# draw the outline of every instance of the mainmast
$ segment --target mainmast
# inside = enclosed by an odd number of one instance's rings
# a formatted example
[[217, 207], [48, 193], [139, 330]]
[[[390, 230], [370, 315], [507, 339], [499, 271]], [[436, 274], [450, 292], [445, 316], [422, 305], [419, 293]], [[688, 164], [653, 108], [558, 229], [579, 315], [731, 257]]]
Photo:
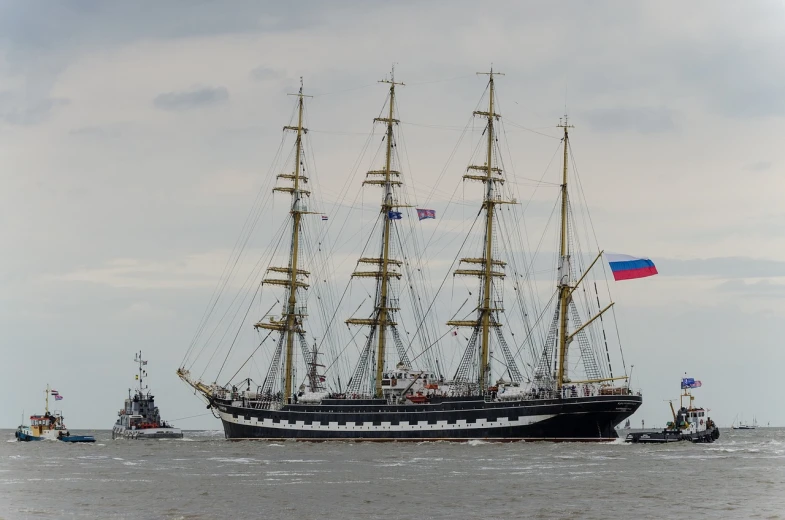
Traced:
[[[485, 132], [487, 141], [485, 165], [469, 165], [466, 171], [479, 171], [483, 174], [465, 174], [462, 179], [481, 181], [485, 186], [484, 198], [482, 207], [485, 213], [484, 247], [482, 258], [461, 258], [462, 263], [480, 265], [481, 269], [457, 269], [453, 274], [479, 277], [481, 281], [481, 293], [478, 308], [478, 319], [473, 321], [451, 320], [447, 325], [456, 326], [468, 326], [476, 328], [456, 376], [460, 380], [468, 374], [471, 351], [478, 336], [480, 340], [478, 381], [480, 392], [485, 393], [490, 383], [491, 376], [490, 363], [490, 331], [500, 326], [493, 317], [493, 312], [502, 312], [501, 301], [493, 301], [493, 278], [506, 276], [503, 271], [494, 269], [495, 267], [504, 268], [506, 264], [500, 260], [494, 259], [494, 212], [497, 205], [512, 202], [501, 199], [496, 193], [495, 187], [496, 183], [503, 184], [502, 169], [494, 166], [494, 145], [496, 140], [494, 122], [502, 117], [495, 110], [495, 93], [494, 76], [502, 75], [491, 68], [490, 72], [476, 74], [489, 76], [489, 103], [487, 111], [475, 111], [474, 115], [488, 119]], [[506, 344], [503, 344], [511, 377], [518, 379], [518, 371], [507, 351]]]
[[[394, 187], [401, 186], [400, 172], [393, 169], [394, 137], [393, 128], [399, 121], [394, 118], [395, 110], [395, 87], [404, 83], [394, 81], [394, 67], [389, 80], [380, 80], [379, 83], [389, 84], [389, 108], [387, 117], [375, 118], [374, 122], [386, 124], [385, 169], [368, 171], [363, 185], [378, 185], [384, 188], [380, 212], [383, 222], [381, 252], [379, 258], [360, 258], [358, 263], [378, 265], [378, 270], [368, 271], [358, 270], [353, 273], [352, 277], [369, 277], [377, 279], [377, 289], [372, 318], [353, 318], [346, 320], [347, 324], [372, 326], [372, 332], [369, 336], [369, 342], [376, 334], [376, 366], [374, 382], [374, 394], [378, 397], [383, 395], [382, 381], [385, 368], [387, 341], [387, 330], [391, 327], [394, 337], [398, 339], [394, 314], [398, 309], [397, 304], [391, 296], [390, 279], [401, 279], [401, 273], [396, 268], [402, 265], [402, 261], [392, 258], [390, 247], [392, 227], [392, 220], [399, 220], [401, 216], [397, 209], [402, 207], [394, 195]], [[368, 355], [372, 346], [367, 344], [350, 384], [350, 388], [360, 389], [362, 385], [362, 380], [367, 374]], [[408, 358], [399, 345], [401, 361], [408, 364]]]
[[567, 188], [568, 166], [569, 128], [574, 128], [568, 122], [567, 115], [558, 126], [564, 130], [563, 144], [563, 177], [561, 187], [561, 228], [560, 235], [559, 278], [558, 286], [559, 296], [559, 334], [558, 338], [559, 352], [558, 370], [556, 380], [557, 388], [560, 389], [564, 383], [567, 374], [566, 367], [566, 359], [568, 348], [568, 335], [567, 331], [568, 319], [568, 308], [571, 297], [572, 289], [570, 285], [570, 259], [568, 229], [568, 192]]
[[[284, 279], [272, 278], [265, 278], [262, 283], [287, 287], [287, 296], [280, 321], [258, 322], [254, 327], [281, 332], [281, 336], [273, 363], [275, 365], [280, 359], [281, 350], [285, 345], [283, 399], [284, 403], [288, 403], [293, 391], [293, 365], [294, 343], [296, 335], [304, 341], [302, 323], [305, 313], [305, 308], [297, 305], [297, 290], [309, 287], [300, 277], [307, 277], [310, 273], [299, 268], [299, 251], [302, 214], [309, 213], [303, 197], [310, 196], [310, 191], [302, 189], [302, 185], [308, 182], [308, 178], [302, 174], [303, 136], [308, 131], [303, 126], [304, 98], [312, 96], [303, 95], [303, 83], [300, 77], [300, 88], [297, 94], [287, 94], [298, 98], [298, 117], [297, 126], [285, 126], [283, 130], [296, 132], [294, 169], [292, 173], [280, 174], [276, 177], [291, 181], [291, 186], [273, 188], [273, 191], [291, 193], [291, 203], [290, 214], [292, 218], [291, 232], [290, 258], [288, 267], [269, 267], [267, 272], [281, 273], [286, 275]], [[277, 366], [272, 366], [264, 386], [272, 386], [277, 370]]]
[[[384, 196], [381, 207], [384, 222], [383, 239], [383, 250], [381, 266], [380, 290], [377, 303], [378, 315], [378, 337], [377, 362], [375, 383], [376, 389], [376, 396], [382, 396], [382, 375], [384, 370], [386, 342], [386, 332], [388, 324], [388, 277], [390, 261], [389, 255], [390, 243], [390, 227], [393, 208], [393, 200], [391, 170], [391, 162], [393, 139], [393, 133], [394, 115], [395, 91], [394, 68], [390, 80], [381, 80], [382, 83], [389, 83], [390, 87], [389, 116], [381, 120], [387, 124], [386, 141], [386, 148], [384, 178]], [[400, 185], [400, 181], [396, 180], [396, 184]]]

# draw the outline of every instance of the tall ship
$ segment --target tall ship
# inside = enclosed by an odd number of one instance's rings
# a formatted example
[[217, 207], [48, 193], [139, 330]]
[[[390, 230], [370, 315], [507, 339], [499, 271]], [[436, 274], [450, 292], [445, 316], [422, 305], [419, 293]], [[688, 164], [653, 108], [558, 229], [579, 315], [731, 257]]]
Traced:
[[65, 425], [64, 418], [60, 410], [49, 411], [49, 396], [54, 397], [56, 402], [64, 399], [57, 390], [50, 388], [48, 384], [45, 393], [45, 413], [30, 416], [30, 425], [19, 425], [15, 434], [16, 439], [23, 442], [46, 440], [54, 440], [72, 443], [90, 443], [95, 442], [95, 437], [87, 435], [73, 435]]
[[118, 418], [112, 429], [112, 439], [175, 439], [184, 438], [181, 430], [171, 425], [161, 418], [160, 411], [155, 403], [154, 396], [145, 382], [147, 375], [146, 366], [148, 362], [143, 359], [141, 350], [135, 354], [134, 362], [137, 366], [138, 371], [135, 377], [137, 388], [128, 390], [128, 396], [125, 400], [123, 408], [118, 412]]
[[[475, 217], [467, 233], [456, 241], [460, 248], [439, 289], [430, 295], [428, 256], [417, 244], [429, 243], [415, 227], [414, 209], [420, 220], [433, 217], [434, 211], [410, 205], [401, 158], [396, 96], [400, 84], [393, 74], [382, 81], [389, 89], [382, 113], [373, 121], [383, 129], [378, 157], [380, 165], [368, 171], [362, 185], [382, 190], [370, 233], [358, 240], [365, 245], [342, 295], [324, 287], [335, 268], [335, 249], [325, 245], [328, 233], [312, 229], [315, 211], [310, 202], [309, 176], [303, 171], [312, 159], [304, 150], [304, 96], [301, 82], [292, 123], [283, 128], [294, 135], [293, 161], [278, 176], [274, 191], [290, 194], [286, 234], [275, 242], [283, 244], [282, 265], [269, 264], [251, 300], [263, 301], [262, 291], [269, 287], [283, 287], [283, 296], [254, 325], [258, 345], [233, 376], [220, 378], [240, 335], [207, 326], [204, 319], [177, 372], [222, 422], [227, 439], [373, 440], [604, 440], [617, 438], [616, 427], [642, 406], [642, 395], [630, 388], [628, 372], [614, 375], [602, 318], [614, 303], [601, 306], [597, 284], [586, 287], [602, 257], [601, 250], [586, 256], [575, 248], [576, 227], [568, 190], [571, 128], [566, 117], [560, 121], [559, 153], [563, 159], [558, 186], [557, 250], [549, 269], [555, 279], [545, 305], [536, 304], [533, 259], [521, 259], [514, 238], [520, 236], [521, 209], [510, 189], [499, 142], [501, 120], [495, 84], [499, 72], [485, 72], [487, 105], [472, 113], [481, 123], [479, 142], [461, 180], [483, 187], [480, 196], [465, 204]], [[433, 325], [440, 305], [435, 303], [450, 279], [466, 288], [467, 298], [440, 326]], [[196, 361], [210, 353], [209, 339], [228, 338], [225, 360], [216, 359], [217, 346], [206, 363], [221, 366], [213, 379], [194, 375]], [[251, 375], [255, 356], [266, 349], [268, 363], [258, 383]], [[305, 331], [309, 313], [324, 321], [320, 337]], [[204, 314], [210, 316], [226, 283], [222, 282]], [[340, 327], [337, 316], [347, 308], [354, 310]], [[505, 311], [503, 295], [512, 293], [513, 307]], [[316, 273], [309, 271], [304, 261], [316, 263]], [[281, 314], [269, 313], [281, 301]], [[237, 381], [245, 369], [250, 376]], [[226, 266], [238, 263], [234, 255]], [[453, 295], [451, 304], [461, 301]]]

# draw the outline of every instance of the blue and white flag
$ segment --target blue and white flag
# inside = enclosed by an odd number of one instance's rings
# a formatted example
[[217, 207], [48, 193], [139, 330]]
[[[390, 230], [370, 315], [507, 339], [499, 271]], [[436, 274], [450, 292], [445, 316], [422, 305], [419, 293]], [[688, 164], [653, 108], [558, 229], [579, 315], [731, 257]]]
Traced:
[[682, 378], [681, 387], [683, 389], [694, 388], [698, 388], [702, 386], [702, 382], [698, 380], [697, 381], [693, 378]]
[[402, 215], [401, 212], [393, 211], [389, 211], [388, 214], [388, 218], [391, 220], [398, 220], [402, 219]]

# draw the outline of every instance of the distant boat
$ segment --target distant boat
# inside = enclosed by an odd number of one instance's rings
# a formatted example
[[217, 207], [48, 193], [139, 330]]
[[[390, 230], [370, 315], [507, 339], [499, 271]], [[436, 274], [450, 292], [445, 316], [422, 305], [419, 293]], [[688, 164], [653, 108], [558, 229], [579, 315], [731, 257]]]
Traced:
[[757, 422], [754, 416], [752, 424], [745, 423], [741, 421], [736, 425], [735, 419], [731, 427], [732, 429], [737, 430], [752, 430], [757, 428]]
[[627, 419], [625, 423], [624, 429], [629, 429], [631, 428], [631, 424], [629, 419]]
[[49, 395], [54, 396], [56, 401], [62, 399], [58, 391], [50, 389], [48, 384], [45, 391], [46, 397], [45, 415], [34, 415], [30, 416], [30, 426], [23, 424], [18, 427], [15, 436], [17, 440], [26, 442], [30, 441], [51, 440], [58, 440], [64, 442], [78, 443], [89, 442], [95, 442], [94, 436], [85, 436], [71, 435], [64, 422], [64, 418], [61, 412], [57, 410], [50, 413], [49, 408]]

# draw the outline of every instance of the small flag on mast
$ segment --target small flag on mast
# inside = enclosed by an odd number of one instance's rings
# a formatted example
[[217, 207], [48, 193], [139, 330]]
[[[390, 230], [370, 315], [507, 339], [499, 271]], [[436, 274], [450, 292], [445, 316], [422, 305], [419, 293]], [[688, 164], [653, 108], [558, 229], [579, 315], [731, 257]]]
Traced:
[[418, 216], [419, 220], [428, 219], [435, 219], [435, 210], [431, 209], [424, 209], [418, 208], [416, 209]]
[[54, 396], [56, 401], [58, 401], [63, 399], [63, 396], [62, 396], [58, 394]]
[[401, 212], [393, 211], [389, 211], [388, 214], [388, 218], [391, 220], [398, 220], [402, 219], [402, 214]]
[[322, 215], [321, 218], [322, 221], [326, 221], [328, 220], [328, 216], [326, 215]]
[[702, 386], [702, 382], [693, 378], [688, 378], [684, 377], [686, 378], [682, 378], [681, 387], [683, 389], [694, 388], [698, 388]]

